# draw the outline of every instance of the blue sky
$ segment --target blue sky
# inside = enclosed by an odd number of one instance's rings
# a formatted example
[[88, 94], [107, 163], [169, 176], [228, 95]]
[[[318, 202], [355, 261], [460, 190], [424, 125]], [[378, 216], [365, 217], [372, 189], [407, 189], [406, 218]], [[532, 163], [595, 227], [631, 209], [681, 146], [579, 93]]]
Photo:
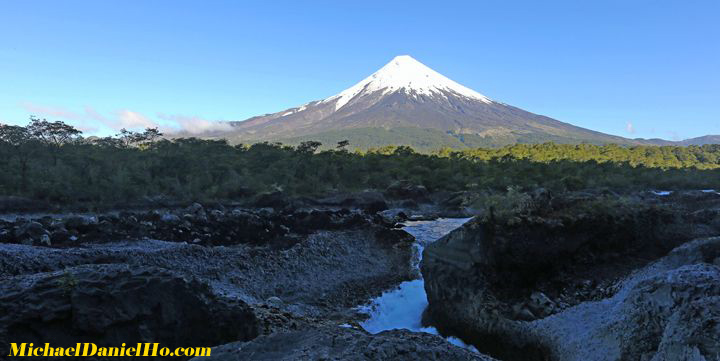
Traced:
[[440, 73], [493, 99], [584, 127], [628, 137], [658, 137], [676, 139], [720, 133], [720, 1], [498, 1], [262, 1], [65, 1], [0, 0], [0, 122], [23, 125], [31, 114], [71, 123], [91, 132], [110, 133], [109, 128], [176, 124], [199, 129], [218, 120], [237, 120], [281, 110], [335, 94], [371, 74], [396, 55], [409, 54]]

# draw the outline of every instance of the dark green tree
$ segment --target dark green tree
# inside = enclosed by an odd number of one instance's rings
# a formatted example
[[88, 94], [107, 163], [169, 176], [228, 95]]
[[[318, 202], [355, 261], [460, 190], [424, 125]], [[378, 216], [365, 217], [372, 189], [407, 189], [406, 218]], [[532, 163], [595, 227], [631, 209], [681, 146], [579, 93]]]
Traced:
[[301, 142], [301, 144], [297, 146], [297, 151], [304, 154], [311, 154], [315, 153], [318, 148], [323, 144], [317, 141], [303, 141], [305, 142]]
[[27, 127], [27, 129], [33, 137], [37, 139], [50, 149], [53, 161], [53, 165], [57, 165], [58, 156], [60, 148], [64, 145], [78, 141], [81, 137], [82, 132], [72, 126], [60, 121], [52, 122], [32, 116], [30, 116], [30, 123]]
[[0, 124], [0, 140], [10, 151], [11, 156], [15, 158], [18, 164], [18, 172], [20, 175], [20, 190], [24, 192], [27, 188], [27, 177], [29, 161], [31, 157], [36, 149], [32, 144], [34, 140], [31, 133], [26, 127], [11, 125]]

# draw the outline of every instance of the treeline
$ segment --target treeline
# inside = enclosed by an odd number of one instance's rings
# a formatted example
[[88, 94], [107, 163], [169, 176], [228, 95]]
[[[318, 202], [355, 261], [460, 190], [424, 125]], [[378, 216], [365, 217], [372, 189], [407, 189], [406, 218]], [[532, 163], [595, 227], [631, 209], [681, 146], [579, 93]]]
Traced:
[[720, 188], [720, 146], [684, 147], [635, 147], [543, 144], [539, 145], [518, 145], [497, 149], [478, 149], [462, 151], [441, 150], [435, 154], [420, 154], [408, 147], [384, 147], [363, 152], [347, 150], [353, 145], [341, 141], [334, 150], [318, 152], [319, 142], [305, 142], [296, 147], [279, 144], [229, 145], [226, 141], [189, 138], [168, 140], [156, 129], [147, 129], [143, 132], [124, 131], [113, 137], [83, 138], [80, 131], [64, 123], [32, 118], [28, 127], [0, 125], [0, 195], [21, 196], [60, 204], [83, 203], [110, 205], [127, 204], [149, 198], [164, 197], [178, 201], [244, 199], [255, 194], [279, 190], [291, 195], [312, 195], [368, 189], [383, 189], [398, 179], [424, 185], [432, 191], [487, 190], [503, 190], [510, 186], [526, 188], [543, 187], [555, 190], [577, 190], [593, 188], [609, 188], [617, 191], [651, 189], [697, 189]]
[[[580, 162], [594, 161], [603, 162], [626, 163], [634, 167], [639, 166], [668, 169], [673, 168], [684, 168], [713, 169], [720, 168], [720, 144], [710, 144], [699, 146], [621, 146], [612, 144], [603, 146], [584, 144], [577, 145], [547, 143], [543, 144], [518, 144], [497, 149], [483, 148], [461, 151], [463, 157], [479, 160], [489, 160], [508, 157], [516, 159], [524, 159], [544, 163], [565, 160]], [[453, 152], [448, 149], [443, 149], [440, 154], [448, 155]]]

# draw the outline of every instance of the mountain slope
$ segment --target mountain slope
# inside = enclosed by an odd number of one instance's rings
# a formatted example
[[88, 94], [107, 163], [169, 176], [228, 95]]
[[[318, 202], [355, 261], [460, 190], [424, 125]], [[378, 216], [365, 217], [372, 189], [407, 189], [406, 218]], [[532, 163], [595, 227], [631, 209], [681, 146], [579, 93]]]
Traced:
[[[369, 142], [350, 143], [358, 147], [377, 146], [379, 133], [382, 145], [395, 144], [429, 143], [424, 148], [480, 146], [511, 144], [516, 142], [535, 143], [549, 141], [564, 143], [595, 143], [641, 144], [646, 142], [606, 134], [579, 127], [495, 101], [475, 91], [461, 85], [436, 72], [409, 56], [405, 55], [397, 57], [372, 75], [338, 94], [323, 100], [310, 102], [299, 107], [238, 122], [232, 122], [233, 130], [217, 135], [235, 142], [272, 141], [297, 142], [310, 139], [320, 139], [326, 143], [352, 138], [373, 140]], [[427, 136], [421, 139], [412, 138], [418, 135]], [[402, 135], [392, 139], [393, 134]]]
[[676, 142], [686, 146], [689, 145], [693, 145], [716, 144], [720, 144], [720, 135], [707, 135], [703, 136], [694, 138], [686, 139], [682, 141]]

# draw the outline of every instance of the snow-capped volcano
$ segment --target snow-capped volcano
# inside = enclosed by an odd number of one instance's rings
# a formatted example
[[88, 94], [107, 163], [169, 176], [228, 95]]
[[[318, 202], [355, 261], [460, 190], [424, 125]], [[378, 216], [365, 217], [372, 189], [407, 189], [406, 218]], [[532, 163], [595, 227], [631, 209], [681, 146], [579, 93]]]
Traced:
[[385, 95], [397, 91], [401, 91], [411, 96], [424, 95], [430, 96], [437, 95], [441, 96], [447, 92], [488, 103], [492, 100], [473, 90], [459, 84], [436, 72], [408, 55], [402, 55], [396, 57], [376, 72], [355, 85], [334, 96], [327, 98], [323, 102], [335, 101], [336, 111], [342, 107], [355, 97], [363, 93], [367, 94], [380, 91]]
[[569, 143], [589, 142], [630, 144], [631, 140], [581, 128], [495, 101], [442, 75], [408, 55], [402, 55], [394, 58], [376, 72], [349, 88], [333, 96], [279, 112], [232, 123], [233, 131], [216, 135], [234, 142], [279, 141], [293, 144], [305, 140], [319, 140], [325, 144], [347, 139], [354, 146], [362, 147], [395, 144], [407, 144], [426, 149], [448, 146], [457, 148], [518, 143], [551, 141]]

